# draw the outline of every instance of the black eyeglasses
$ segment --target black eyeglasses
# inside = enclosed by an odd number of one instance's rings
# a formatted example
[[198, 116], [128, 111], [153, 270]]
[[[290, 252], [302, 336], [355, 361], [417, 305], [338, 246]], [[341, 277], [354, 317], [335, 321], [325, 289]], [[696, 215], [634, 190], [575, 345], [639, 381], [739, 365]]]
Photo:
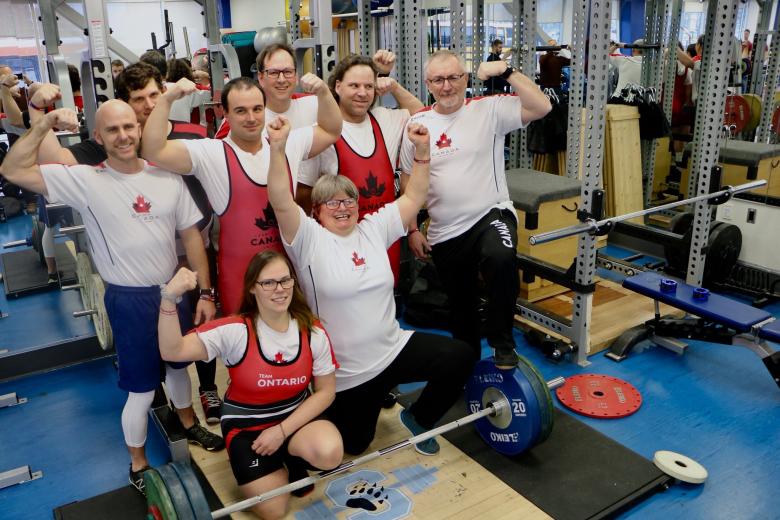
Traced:
[[284, 289], [288, 289], [292, 287], [295, 283], [294, 278], [288, 276], [278, 280], [270, 279], [256, 281], [256, 284], [260, 285], [263, 290], [268, 291], [272, 291], [276, 290], [277, 286], [281, 286]]
[[291, 69], [268, 69], [262, 72], [270, 77], [275, 79], [279, 77], [280, 74], [284, 76], [284, 78], [290, 79], [295, 75], [296, 71], [295, 69]]
[[455, 74], [447, 76], [439, 76], [432, 78], [428, 79], [428, 81], [437, 86], [442, 86], [447, 80], [451, 85], [462, 79], [465, 75], [465, 73], [461, 73], [459, 74]]
[[325, 207], [331, 210], [336, 210], [343, 204], [344, 208], [349, 209], [354, 208], [357, 203], [356, 198], [351, 198], [339, 199], [332, 199], [324, 202]]

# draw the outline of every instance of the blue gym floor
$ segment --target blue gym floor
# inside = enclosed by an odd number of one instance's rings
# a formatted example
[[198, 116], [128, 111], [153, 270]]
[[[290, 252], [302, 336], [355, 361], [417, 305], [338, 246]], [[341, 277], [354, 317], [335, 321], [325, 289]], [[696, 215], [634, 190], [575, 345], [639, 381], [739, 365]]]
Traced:
[[[637, 387], [644, 397], [642, 407], [632, 416], [617, 420], [579, 419], [651, 460], [656, 450], [678, 451], [702, 463], [709, 472], [709, 480], [702, 486], [677, 485], [646, 500], [620, 517], [635, 519], [780, 519], [780, 495], [776, 492], [778, 456], [780, 452], [780, 389], [774, 384], [760, 359], [747, 349], [692, 341], [684, 357], [654, 346], [638, 349], [619, 365], [599, 355], [591, 356], [592, 364], [584, 370], [569, 362], [553, 365], [516, 333], [519, 351], [533, 361], [547, 379], [584, 373], [602, 373], [625, 379]], [[119, 417], [126, 396], [117, 387], [112, 360], [102, 359], [50, 372], [0, 383], [0, 395], [12, 392], [29, 399], [29, 403], [0, 410], [0, 472], [26, 464], [44, 473], [42, 479], [0, 490], [0, 519], [50, 519], [56, 506], [102, 493], [127, 485], [128, 457], [124, 449]], [[0, 290], [0, 311], [10, 315], [0, 321], [0, 350], [13, 352], [93, 333], [89, 321], [70, 318], [70, 312], [80, 306], [78, 292], [34, 294], [7, 301]], [[21, 238], [29, 232], [29, 218], [17, 217], [0, 226], [0, 242]], [[167, 452], [154, 428], [150, 428], [147, 448], [153, 466], [167, 461]], [[610, 246], [608, 254], [624, 257], [629, 253]], [[766, 309], [780, 317], [780, 303]], [[567, 498], [563, 482], [560, 489], [561, 501]]]

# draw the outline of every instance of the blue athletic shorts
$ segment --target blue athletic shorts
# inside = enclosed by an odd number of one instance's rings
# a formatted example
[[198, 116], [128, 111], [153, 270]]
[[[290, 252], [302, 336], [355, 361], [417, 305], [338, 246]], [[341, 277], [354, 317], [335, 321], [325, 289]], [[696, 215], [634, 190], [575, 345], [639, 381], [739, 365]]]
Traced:
[[[141, 393], [155, 390], [165, 377], [165, 367], [160, 355], [158, 343], [158, 321], [161, 298], [159, 287], [127, 287], [107, 284], [104, 300], [113, 335], [119, 366], [119, 387], [125, 391]], [[185, 298], [177, 307], [182, 332], [185, 333], [192, 329], [192, 313]], [[188, 366], [191, 362], [169, 362], [170, 366], [178, 369]]]

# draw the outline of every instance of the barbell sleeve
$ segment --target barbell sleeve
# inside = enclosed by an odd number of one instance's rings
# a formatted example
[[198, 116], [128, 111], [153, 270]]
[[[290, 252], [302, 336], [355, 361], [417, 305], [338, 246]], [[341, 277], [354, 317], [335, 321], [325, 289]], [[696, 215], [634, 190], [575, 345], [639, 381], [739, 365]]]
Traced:
[[532, 246], [587, 232], [594, 232], [606, 225], [624, 221], [701, 201], [724, 196], [730, 196], [734, 194], [755, 189], [766, 185], [768, 180], [762, 179], [735, 186], [730, 186], [716, 192], [697, 196], [621, 215], [607, 218], [599, 221], [591, 219], [581, 223], [548, 232], [530, 236], [528, 241]]
[[72, 312], [73, 317], [81, 317], [97, 315], [99, 311], [90, 309], [84, 309], [86, 310], [76, 311]]

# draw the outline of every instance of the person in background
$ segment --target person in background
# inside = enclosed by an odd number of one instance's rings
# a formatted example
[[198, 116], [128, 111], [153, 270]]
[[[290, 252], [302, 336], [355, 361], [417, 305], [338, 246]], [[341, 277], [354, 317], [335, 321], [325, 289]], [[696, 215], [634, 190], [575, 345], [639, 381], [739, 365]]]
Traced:
[[118, 59], [116, 59], [111, 62], [112, 76], [115, 82], [119, 74], [124, 71], [125, 67], [124, 62]]
[[[539, 71], [540, 69], [539, 84], [541, 88], [551, 88], [560, 93], [562, 78], [561, 76], [563, 68], [571, 64], [570, 54], [562, 52], [566, 49], [562, 49], [559, 51], [547, 51], [539, 57]], [[551, 39], [546, 43], [550, 46], [557, 46], [558, 42], [554, 39]]]
[[[503, 50], [503, 41], [499, 39], [494, 39], [491, 43], [491, 47], [490, 52], [486, 59], [487, 62], [496, 61], [505, 61], [512, 52], [512, 48]], [[495, 78], [491, 77], [484, 82], [487, 95], [491, 95], [503, 93], [507, 93], [509, 89], [509, 84], [502, 78]]]

